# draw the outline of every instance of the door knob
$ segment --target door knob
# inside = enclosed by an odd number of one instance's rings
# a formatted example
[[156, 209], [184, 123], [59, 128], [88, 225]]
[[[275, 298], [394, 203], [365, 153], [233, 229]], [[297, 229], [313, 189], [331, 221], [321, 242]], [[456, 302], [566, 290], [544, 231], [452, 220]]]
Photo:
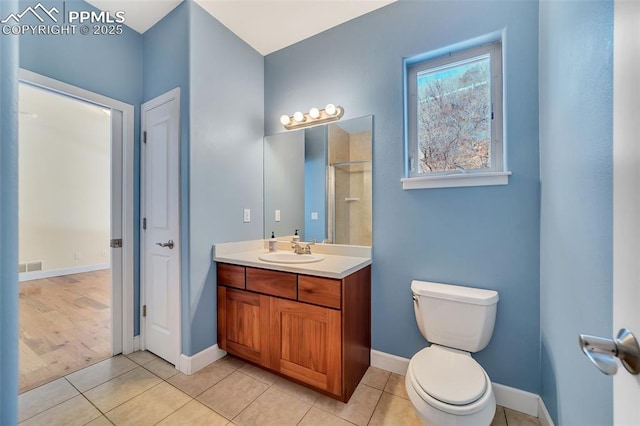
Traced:
[[629, 373], [636, 375], [640, 373], [640, 348], [634, 335], [627, 329], [624, 328], [619, 331], [618, 336], [614, 339], [605, 338], [581, 334], [579, 337], [579, 344], [583, 352], [592, 363], [602, 372], [607, 375], [614, 375], [617, 371], [617, 364], [614, 358], [618, 358]]
[[169, 249], [173, 249], [174, 245], [174, 244], [173, 240], [169, 240], [168, 242], [164, 243], [157, 243], [155, 244], [161, 247], [168, 247]]

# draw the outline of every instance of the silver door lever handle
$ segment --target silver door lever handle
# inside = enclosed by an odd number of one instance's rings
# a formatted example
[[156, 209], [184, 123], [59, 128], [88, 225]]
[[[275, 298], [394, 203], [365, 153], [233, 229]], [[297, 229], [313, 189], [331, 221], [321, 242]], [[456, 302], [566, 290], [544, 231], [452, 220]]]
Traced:
[[169, 240], [168, 242], [164, 243], [157, 243], [155, 244], [161, 247], [168, 247], [169, 249], [173, 249], [174, 245], [174, 244], [173, 240]]
[[579, 345], [583, 352], [592, 363], [602, 372], [607, 375], [614, 375], [617, 371], [617, 364], [614, 358], [618, 358], [629, 373], [636, 375], [640, 373], [640, 348], [634, 335], [627, 329], [624, 328], [619, 331], [618, 336], [614, 339], [605, 338], [581, 334], [579, 337]]

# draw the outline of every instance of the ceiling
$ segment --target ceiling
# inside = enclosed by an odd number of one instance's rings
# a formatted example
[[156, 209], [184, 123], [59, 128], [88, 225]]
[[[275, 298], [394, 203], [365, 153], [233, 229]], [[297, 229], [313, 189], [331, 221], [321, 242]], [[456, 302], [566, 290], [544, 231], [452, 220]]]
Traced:
[[[196, 0], [194, 1], [230, 30], [264, 56], [386, 5], [397, 0]], [[101, 10], [113, 12], [124, 9], [127, 25], [141, 34], [160, 20], [183, 1], [181, 0], [86, 0], [91, 4]]]
[[[27, 124], [36, 125], [58, 134], [62, 131], [67, 135], [72, 133], [85, 136], [93, 134], [110, 134], [109, 128], [111, 120], [109, 110], [99, 106], [67, 96], [26, 84], [20, 82], [19, 89], [19, 110], [20, 125]], [[109, 137], [104, 144], [104, 138], [98, 137], [81, 140], [93, 149], [99, 147], [105, 150], [109, 149]], [[96, 133], [96, 129], [104, 130]], [[69, 141], [70, 143], [77, 142], [77, 140]]]

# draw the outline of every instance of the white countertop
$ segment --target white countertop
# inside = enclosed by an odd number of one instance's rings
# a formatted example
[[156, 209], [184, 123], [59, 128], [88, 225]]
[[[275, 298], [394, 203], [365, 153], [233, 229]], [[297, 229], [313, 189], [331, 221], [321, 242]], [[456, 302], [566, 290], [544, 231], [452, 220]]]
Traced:
[[[346, 246], [323, 244], [311, 245], [312, 252], [323, 255], [324, 259], [318, 262], [299, 264], [273, 263], [260, 260], [259, 256], [267, 252], [265, 239], [234, 243], [224, 243], [214, 245], [213, 260], [219, 262], [259, 268], [331, 278], [341, 279], [371, 264], [371, 247]], [[278, 251], [292, 251], [289, 242], [278, 242]]]

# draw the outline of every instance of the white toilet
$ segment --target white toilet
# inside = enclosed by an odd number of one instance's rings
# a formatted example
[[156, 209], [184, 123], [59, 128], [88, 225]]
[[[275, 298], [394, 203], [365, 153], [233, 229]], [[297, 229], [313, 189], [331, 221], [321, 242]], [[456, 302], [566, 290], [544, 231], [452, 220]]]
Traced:
[[419, 281], [411, 282], [416, 319], [420, 331], [431, 345], [415, 354], [410, 361], [406, 377], [406, 387], [410, 400], [424, 422], [428, 425], [462, 425], [485, 426], [490, 424], [494, 416], [496, 405], [490, 378], [482, 367], [469, 355], [486, 347], [493, 333], [499, 296], [496, 291]]

